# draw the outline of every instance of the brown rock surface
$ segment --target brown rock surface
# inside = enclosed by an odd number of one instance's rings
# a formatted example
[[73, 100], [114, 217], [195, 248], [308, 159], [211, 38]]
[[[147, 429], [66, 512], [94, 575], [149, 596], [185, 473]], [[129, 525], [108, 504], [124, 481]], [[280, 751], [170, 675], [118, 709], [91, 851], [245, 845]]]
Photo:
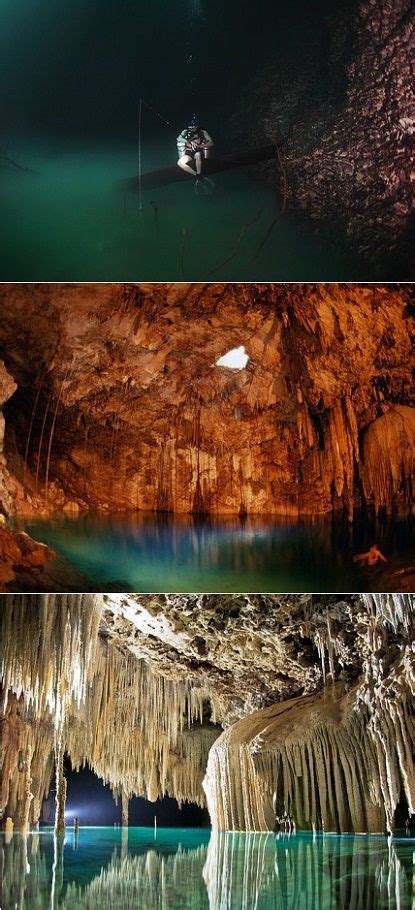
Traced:
[[[362, 459], [378, 458], [376, 446], [361, 447], [361, 437], [375, 421], [397, 406], [413, 407], [410, 288], [386, 286], [308, 285], [128, 285], [4, 286], [0, 290], [3, 318], [0, 333], [7, 368], [19, 388], [5, 409], [7, 466], [25, 487], [25, 503], [15, 500], [15, 511], [75, 511], [78, 507], [102, 510], [165, 510], [178, 512], [312, 514], [345, 507], [350, 517], [361, 496]], [[391, 507], [392, 502], [411, 500], [411, 465], [400, 452], [389, 451], [389, 460], [404, 468], [402, 480], [376, 492], [375, 501]], [[242, 344], [250, 358], [246, 368], [238, 371], [215, 366], [221, 354]], [[376, 463], [364, 465], [365, 477], [376, 471]], [[407, 431], [412, 437], [413, 421], [408, 417]], [[371, 502], [372, 488], [364, 487]]]
[[395, 280], [410, 278], [414, 273], [413, 242], [413, 141], [415, 122], [413, 99], [414, 65], [413, 58], [414, 32], [411, 0], [367, 0], [358, 4], [357, 11], [346, 17], [333, 9], [332, 20], [300, 63], [278, 58], [275, 63], [268, 63], [255, 79], [244, 99], [244, 108], [236, 113], [235, 120], [245, 136], [248, 128], [258, 144], [272, 137], [281, 144], [280, 162], [283, 168], [267, 167], [268, 178], [274, 183], [278, 179], [291, 207], [304, 209], [320, 224], [320, 231], [330, 229], [332, 238], [341, 231], [352, 246], [375, 265], [377, 275]]
[[29, 572], [31, 576], [38, 573], [48, 561], [53, 559], [55, 555], [54, 551], [45, 545], [31, 539], [26, 533], [13, 531], [5, 527], [0, 527], [0, 591], [6, 591], [8, 583], [13, 581], [20, 571]]

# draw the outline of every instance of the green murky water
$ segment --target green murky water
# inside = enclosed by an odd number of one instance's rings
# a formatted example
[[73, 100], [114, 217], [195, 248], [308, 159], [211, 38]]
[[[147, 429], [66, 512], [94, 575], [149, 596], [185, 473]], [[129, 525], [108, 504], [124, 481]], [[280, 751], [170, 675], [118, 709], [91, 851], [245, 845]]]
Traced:
[[[87, 578], [92, 591], [174, 592], [329, 592], [392, 591], [405, 590], [405, 568], [413, 564], [414, 540], [414, 523], [398, 516], [381, 523], [357, 514], [353, 527], [339, 518], [291, 523], [276, 519], [251, 516], [244, 520], [234, 517], [198, 519], [194, 517], [147, 513], [135, 513], [131, 515], [106, 517], [87, 514], [76, 519], [66, 518], [53, 521], [30, 521], [24, 527], [34, 538], [50, 545]], [[353, 562], [353, 555], [365, 551], [376, 542], [389, 562], [370, 568], [360, 567]], [[42, 575], [36, 578], [36, 590], [42, 590]]]
[[[144, 192], [143, 213], [139, 212], [137, 195], [123, 190], [120, 181], [137, 173], [137, 151], [134, 143], [119, 145], [105, 141], [90, 144], [52, 139], [48, 141], [11, 143], [11, 155], [35, 170], [36, 174], [0, 172], [0, 281], [95, 281], [312, 280], [349, 280], [362, 278], [358, 265], [344, 252], [336, 251], [329, 242], [314, 234], [312, 224], [290, 213], [279, 217], [267, 240], [266, 235], [282, 207], [272, 190], [244, 171], [215, 174], [215, 190], [212, 196], [196, 196], [193, 180]], [[173, 132], [158, 143], [144, 146], [143, 171], [176, 164], [175, 136]]]
[[156, 837], [152, 829], [81, 828], [77, 840], [71, 832], [56, 842], [51, 831], [43, 829], [26, 837], [16, 834], [7, 839], [1, 834], [1, 850], [3, 862], [3, 910], [76, 910], [181, 910], [339, 910], [411, 910], [415, 841], [408, 838], [388, 839], [380, 836], [347, 836], [298, 834], [278, 837], [272, 834], [215, 834], [199, 829], [159, 829]]

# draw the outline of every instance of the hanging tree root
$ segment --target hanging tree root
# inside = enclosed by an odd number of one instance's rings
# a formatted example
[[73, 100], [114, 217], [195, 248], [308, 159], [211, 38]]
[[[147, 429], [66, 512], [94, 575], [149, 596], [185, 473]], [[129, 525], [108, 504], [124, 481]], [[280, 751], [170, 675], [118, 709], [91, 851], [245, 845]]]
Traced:
[[259, 256], [268, 240], [275, 226], [286, 210], [287, 192], [287, 180], [286, 171], [282, 159], [279, 147], [277, 145], [277, 154], [283, 180], [283, 195], [281, 209], [269, 226], [263, 239], [258, 247], [256, 252], [253, 257], [255, 261]]
[[183, 226], [181, 234], [182, 240], [181, 238], [180, 257], [180, 269], [181, 279], [185, 281], [184, 268], [184, 264], [185, 248], [187, 236], [187, 230]]
[[13, 159], [4, 151], [0, 151], [0, 167], [4, 169], [30, 174], [36, 174], [37, 172], [30, 168], [19, 164], [18, 162]]
[[257, 213], [252, 219], [244, 224], [240, 232], [235, 245], [230, 255], [224, 260], [208, 272], [207, 277], [209, 277], [219, 271], [223, 266], [227, 264], [234, 259], [237, 254], [239, 250], [240, 245], [246, 233], [250, 227], [260, 220], [262, 213], [262, 209], [257, 212]]

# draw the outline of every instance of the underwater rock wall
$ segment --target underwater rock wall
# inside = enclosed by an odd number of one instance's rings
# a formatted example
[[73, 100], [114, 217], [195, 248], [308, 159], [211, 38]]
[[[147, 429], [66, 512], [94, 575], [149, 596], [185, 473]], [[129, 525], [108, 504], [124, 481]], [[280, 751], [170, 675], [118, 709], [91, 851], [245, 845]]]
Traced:
[[277, 180], [289, 207], [303, 209], [315, 219], [321, 231], [344, 232], [351, 246], [376, 265], [380, 275], [397, 274], [401, 280], [413, 276], [411, 216], [413, 193], [411, 185], [412, 148], [415, 125], [411, 92], [414, 75], [412, 52], [414, 36], [411, 0], [368, 0], [360, 3], [356, 12], [333, 11], [331, 22], [316, 46], [311, 45], [307, 59], [299, 61], [297, 67], [279, 56], [273, 65], [268, 64], [254, 81], [244, 97], [244, 109], [235, 113], [235, 128], [246, 134], [247, 128], [259, 144], [271, 137], [281, 144], [279, 166], [265, 169], [274, 186]]
[[[414, 445], [411, 345], [410, 289], [405, 287], [328, 285], [324, 286], [219, 285], [157, 286], [13, 286], [1, 288], [3, 319], [0, 334], [6, 353], [6, 367], [19, 387], [5, 407], [7, 469], [24, 486], [25, 498], [17, 496], [2, 509], [20, 513], [77, 512], [81, 510], [150, 510], [203, 513], [323, 514], [333, 509], [346, 509], [350, 519], [364, 492], [368, 501], [391, 508], [393, 501], [411, 502], [413, 465], [401, 450]], [[393, 481], [380, 471], [374, 488], [372, 479], [380, 452], [369, 429], [381, 418], [391, 426], [401, 406], [405, 406], [405, 439], [397, 432], [387, 434], [387, 449], [381, 457], [392, 465]], [[237, 371], [215, 366], [220, 355], [243, 344], [250, 359], [245, 369]]]

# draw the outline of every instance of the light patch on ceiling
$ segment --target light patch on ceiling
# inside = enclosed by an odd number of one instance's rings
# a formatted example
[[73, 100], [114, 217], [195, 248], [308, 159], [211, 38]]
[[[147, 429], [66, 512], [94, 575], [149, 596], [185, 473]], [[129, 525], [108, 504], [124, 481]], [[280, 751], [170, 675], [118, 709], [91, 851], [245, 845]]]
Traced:
[[216, 365], [226, 367], [232, 369], [244, 369], [249, 361], [249, 357], [245, 350], [245, 348], [242, 344], [240, 347], [232, 349], [217, 360]]

